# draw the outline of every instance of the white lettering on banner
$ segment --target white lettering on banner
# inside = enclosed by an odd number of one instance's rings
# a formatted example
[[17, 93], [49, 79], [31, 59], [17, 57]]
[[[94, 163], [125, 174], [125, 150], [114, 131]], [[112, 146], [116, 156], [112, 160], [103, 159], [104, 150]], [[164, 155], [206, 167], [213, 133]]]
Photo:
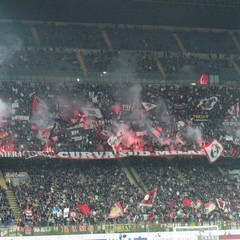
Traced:
[[199, 151], [189, 151], [185, 152], [179, 151], [157, 151], [153, 152], [145, 151], [130, 151], [128, 152], [120, 152], [116, 154], [115, 154], [111, 152], [60, 152], [56, 154], [56, 157], [60, 158], [77, 159], [107, 159], [122, 158], [130, 156], [172, 156], [176, 155], [191, 156], [189, 155], [198, 156], [206, 156], [205, 152]]
[[39, 157], [43, 157], [54, 158], [56, 157], [54, 152], [38, 151], [26, 151], [22, 153], [22, 157], [28, 158]]
[[227, 126], [240, 127], [240, 122], [234, 121], [236, 122], [232, 121], [225, 121], [224, 123], [223, 121], [223, 126]]
[[0, 152], [0, 157], [5, 158], [25, 158], [27, 159], [37, 157], [55, 158], [76, 159], [109, 159], [122, 158], [132, 156], [143, 156], [141, 157], [148, 156], [156, 157], [163, 156], [173, 156], [177, 155], [188, 156], [206, 156], [206, 152], [202, 151], [185, 151], [187, 152], [179, 151], [156, 151], [152, 152], [148, 151], [126, 151], [115, 153], [107, 151], [108, 152], [58, 152], [58, 153], [42, 151], [29, 151], [19, 152], [14, 151], [10, 152]]
[[122, 110], [126, 112], [131, 112], [136, 110], [136, 106], [131, 104], [122, 104]]
[[57, 157], [62, 158], [67, 158], [68, 156], [68, 152], [60, 152], [56, 154], [59, 156]]
[[22, 152], [18, 152], [15, 151], [11, 152], [0, 152], [0, 157], [7, 157], [5, 158], [10, 157], [21, 157], [19, 158], [23, 157], [23, 153]]
[[152, 154], [148, 151], [134, 151], [134, 153], [133, 151], [134, 155], [139, 156], [149, 156]]
[[83, 128], [83, 124], [82, 119], [79, 121], [82, 121], [77, 124], [72, 126], [70, 126], [66, 129], [68, 130], [71, 130], [76, 129]]
[[169, 156], [180, 155], [187, 156], [191, 155], [196, 156], [205, 156], [206, 154], [204, 152], [200, 151], [189, 151], [185, 152], [181, 151], [155, 151], [155, 156]]
[[82, 136], [76, 136], [72, 137], [72, 140], [75, 141], [82, 141], [83, 137], [82, 139]]
[[94, 159], [93, 153], [91, 152], [81, 152], [81, 157], [83, 158], [90, 159]]
[[29, 121], [30, 117], [29, 116], [21, 115], [14, 115], [16, 116], [12, 116], [12, 120], [26, 121]]

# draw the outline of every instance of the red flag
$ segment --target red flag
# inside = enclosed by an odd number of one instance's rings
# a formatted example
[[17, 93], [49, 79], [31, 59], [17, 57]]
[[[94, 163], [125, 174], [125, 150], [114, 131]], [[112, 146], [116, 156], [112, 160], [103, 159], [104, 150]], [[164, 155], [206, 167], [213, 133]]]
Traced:
[[91, 212], [90, 208], [88, 204], [77, 204], [77, 208], [80, 210], [83, 215], [88, 216], [92, 213]]
[[206, 74], [202, 74], [200, 78], [198, 79], [196, 83], [200, 85], [207, 85], [209, 80], [208, 77], [208, 75]]
[[157, 188], [156, 188], [152, 190], [144, 197], [144, 198], [141, 202], [139, 206], [152, 207], [154, 202], [154, 200], [157, 194]]
[[230, 150], [228, 151], [227, 152], [228, 156], [232, 157], [237, 158], [240, 156], [240, 151], [236, 149], [232, 146]]
[[184, 207], [192, 207], [192, 201], [191, 203], [190, 199], [186, 198], [184, 199], [183, 199], [182, 203]]
[[225, 208], [226, 202], [219, 199], [216, 199], [217, 204], [220, 209], [225, 210]]
[[48, 110], [48, 108], [45, 102], [38, 97], [34, 94], [32, 104], [32, 112], [41, 113], [46, 113]]
[[108, 217], [109, 218], [111, 219], [121, 217], [119, 216], [123, 216], [124, 210], [120, 202], [116, 202], [111, 209], [110, 213]]

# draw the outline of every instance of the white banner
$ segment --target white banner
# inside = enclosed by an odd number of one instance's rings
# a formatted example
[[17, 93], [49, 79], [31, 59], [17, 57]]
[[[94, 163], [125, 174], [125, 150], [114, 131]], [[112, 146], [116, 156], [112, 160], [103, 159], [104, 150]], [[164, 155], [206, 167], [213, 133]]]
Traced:
[[228, 111], [229, 114], [235, 119], [239, 119], [240, 115], [240, 104], [238, 101], [235, 105], [231, 106], [229, 110]]
[[201, 99], [198, 105], [197, 106], [197, 107], [201, 107], [202, 110], [206, 110], [208, 111], [212, 110], [215, 105], [218, 101], [218, 98], [216, 97], [209, 97], [211, 98], [206, 99], [208, 98]]
[[142, 102], [142, 104], [145, 110], [148, 111], [152, 110], [153, 109], [159, 107], [157, 105], [150, 103], [146, 102]]
[[157, 138], [159, 138], [161, 134], [162, 130], [161, 128], [150, 128], [149, 131]]
[[86, 116], [90, 117], [99, 118], [97, 119], [103, 118], [103, 117], [100, 110], [96, 108], [90, 108], [84, 107], [83, 106], [82, 111]]
[[214, 140], [209, 146], [205, 147], [206, 154], [209, 161], [211, 163], [215, 162], [222, 154], [223, 150], [223, 146], [216, 140]]
[[69, 214], [70, 209], [68, 208], [64, 208], [63, 213], [63, 217], [66, 218], [70, 215]]
[[16, 116], [12, 116], [12, 120], [26, 121], [29, 121], [30, 117], [25, 115], [14, 115]]

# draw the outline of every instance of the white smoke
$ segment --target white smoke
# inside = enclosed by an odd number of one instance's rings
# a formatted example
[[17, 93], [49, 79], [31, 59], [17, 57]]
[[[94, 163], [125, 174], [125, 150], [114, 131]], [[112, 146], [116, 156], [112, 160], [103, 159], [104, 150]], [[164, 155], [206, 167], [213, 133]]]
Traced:
[[10, 116], [11, 111], [10, 106], [6, 103], [2, 101], [4, 100], [0, 99], [0, 120], [2, 120]]
[[235, 136], [238, 138], [240, 138], [240, 129], [239, 129], [235, 132]]
[[193, 128], [195, 127], [187, 126], [186, 133], [186, 137], [187, 139], [199, 144], [200, 145], [201, 145], [203, 141], [202, 137], [202, 133], [200, 129], [197, 127]]
[[52, 114], [51, 114], [47, 112], [47, 113], [42, 114], [36, 113], [33, 114], [31, 118], [30, 122], [35, 125], [39, 127], [37, 128], [41, 130], [45, 129], [50, 126], [54, 124], [54, 122]]
[[109, 64], [107, 72], [108, 72], [109, 69], [110, 71], [115, 77], [124, 78], [126, 79], [127, 78], [131, 80], [136, 79], [137, 74], [135, 60], [133, 56], [133, 55], [125, 53], [118, 52], [117, 54], [118, 55], [113, 57], [110, 64]]
[[139, 83], [135, 83], [135, 84], [131, 86], [128, 92], [128, 101], [132, 102], [133, 103], [139, 107], [141, 104], [141, 97], [142, 87]]
[[0, 47], [0, 64], [2, 64], [12, 59], [14, 53], [21, 50], [23, 45], [23, 42], [21, 38], [14, 34], [2, 34], [0, 39], [2, 43]]

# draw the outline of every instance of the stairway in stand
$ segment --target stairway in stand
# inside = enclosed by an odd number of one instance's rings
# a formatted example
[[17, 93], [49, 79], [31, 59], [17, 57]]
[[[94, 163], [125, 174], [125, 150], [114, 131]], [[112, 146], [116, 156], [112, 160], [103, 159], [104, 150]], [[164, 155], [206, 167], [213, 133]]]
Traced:
[[139, 188], [140, 192], [143, 194], [147, 193], [148, 191], [147, 187], [145, 185], [136, 171], [132, 165], [129, 159], [118, 159], [119, 163], [122, 169], [125, 173], [127, 177], [131, 184]]
[[14, 195], [13, 191], [8, 188], [5, 181], [4, 177], [1, 171], [0, 172], [0, 186], [2, 187], [6, 190], [6, 194], [11, 208], [13, 211], [15, 218], [16, 219], [18, 219], [20, 215], [20, 210], [18, 204]]

